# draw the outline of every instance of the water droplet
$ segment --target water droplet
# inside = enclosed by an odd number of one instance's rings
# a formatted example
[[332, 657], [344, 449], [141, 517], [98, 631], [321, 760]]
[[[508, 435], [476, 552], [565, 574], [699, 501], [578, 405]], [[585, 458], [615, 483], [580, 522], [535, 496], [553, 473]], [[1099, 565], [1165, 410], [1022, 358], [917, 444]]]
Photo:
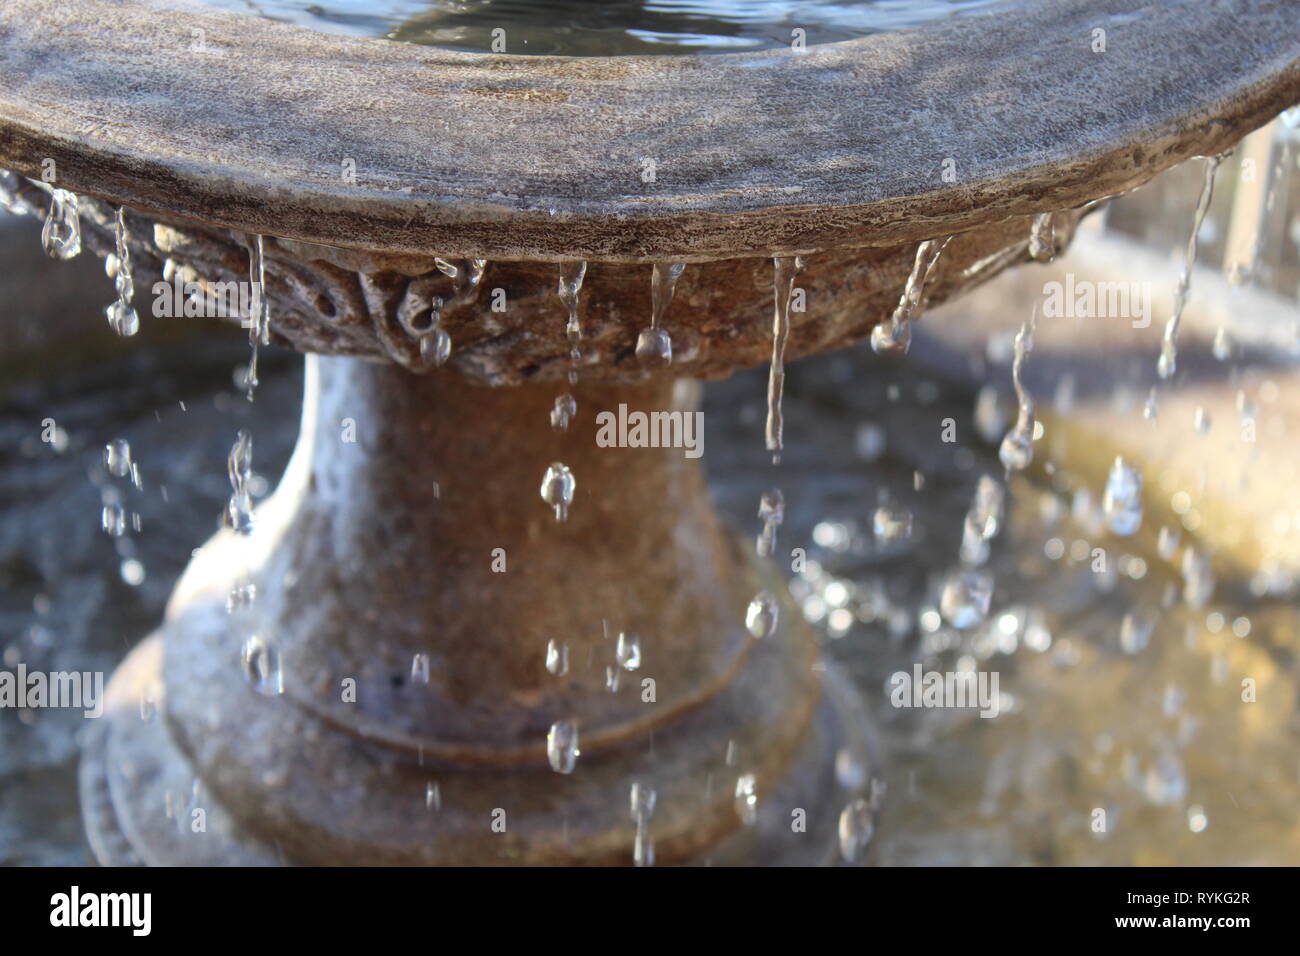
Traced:
[[641, 366], [647, 369], [660, 369], [672, 364], [672, 347], [671, 338], [667, 332], [661, 329], [652, 328], [641, 331], [636, 342], [635, 355]]
[[774, 553], [777, 529], [784, 520], [784, 497], [780, 489], [773, 488], [761, 494], [758, 516], [763, 521], [763, 527], [757, 539], [756, 550], [759, 557], [769, 557]]
[[42, 247], [47, 254], [56, 259], [68, 260], [78, 255], [82, 249], [78, 197], [72, 192], [55, 188], [50, 192], [50, 205], [43, 224], [41, 234]]
[[437, 811], [441, 811], [442, 801], [440, 787], [436, 782], [431, 781], [426, 784], [425, 801], [426, 809]]
[[557, 462], [551, 464], [545, 473], [540, 489], [541, 499], [554, 509], [557, 522], [567, 520], [569, 506], [572, 502], [576, 487], [576, 482], [570, 469], [562, 463]]
[[993, 591], [993, 577], [985, 572], [962, 569], [951, 574], [945, 583], [940, 597], [940, 611], [949, 624], [959, 629], [966, 629], [981, 623], [987, 616]]
[[1226, 328], [1220, 326], [1215, 334], [1212, 345], [1212, 353], [1217, 361], [1225, 361], [1230, 358], [1232, 350], [1232, 344]]
[[864, 853], [874, 834], [874, 824], [872, 811], [868, 801], [862, 798], [857, 798], [850, 802], [841, 812], [838, 823], [838, 836], [841, 855], [846, 862], [853, 863], [858, 861]]
[[746, 616], [746, 626], [751, 635], [757, 639], [764, 639], [770, 636], [776, 629], [779, 618], [779, 605], [770, 592], [762, 590], [753, 598], [748, 606]]
[[873, 514], [873, 534], [878, 545], [888, 546], [910, 538], [912, 533], [913, 516], [910, 510], [887, 503], [879, 506]]
[[124, 534], [126, 526], [125, 512], [123, 506], [117, 503], [104, 504], [101, 515], [101, 526], [106, 533], [118, 538]]
[[634, 781], [630, 790], [631, 813], [636, 826], [633, 855], [634, 866], [645, 867], [654, 865], [654, 844], [649, 832], [649, 823], [656, 805], [656, 792], [652, 789]]
[[1138, 468], [1129, 464], [1121, 457], [1117, 457], [1111, 466], [1103, 497], [1102, 505], [1108, 528], [1116, 535], [1129, 536], [1135, 533], [1140, 526], [1143, 515], [1143, 506], [1141, 496], [1143, 481], [1142, 475]]
[[1202, 407], [1197, 407], [1194, 412], [1193, 427], [1196, 432], [1203, 435], [1208, 433], [1211, 427], [1211, 420], [1207, 411]]
[[105, 445], [104, 458], [105, 465], [109, 473], [117, 477], [124, 477], [130, 473], [132, 462], [130, 445], [126, 439], [118, 438]]
[[1148, 646], [1156, 624], [1155, 616], [1144, 608], [1126, 613], [1121, 622], [1119, 639], [1121, 648], [1124, 653], [1131, 655], [1138, 654]]
[[566, 392], [556, 397], [550, 416], [551, 425], [554, 430], [562, 432], [567, 430], [576, 411], [576, 402], [573, 396]]
[[555, 772], [568, 775], [573, 772], [580, 752], [579, 747], [578, 729], [575, 722], [567, 720], [553, 722], [547, 736], [547, 756], [551, 767]]
[[641, 643], [638, 635], [620, 632], [617, 639], [615, 656], [617, 662], [625, 671], [636, 671], [641, 665]]
[[255, 634], [247, 639], [241, 648], [241, 661], [246, 678], [259, 692], [268, 696], [277, 696], [283, 693], [283, 676], [278, 652]]
[[428, 685], [430, 682], [430, 659], [428, 653], [417, 653], [413, 655], [411, 670], [411, 680], [413, 684], [420, 685]]
[[745, 826], [752, 826], [757, 821], [758, 811], [758, 795], [755, 775], [751, 773], [740, 774], [737, 780], [734, 792], [734, 804], [737, 815]]
[[1201, 554], [1193, 547], [1189, 546], [1184, 552], [1181, 569], [1184, 583], [1183, 592], [1183, 599], [1189, 607], [1199, 610], [1205, 606], [1213, 595], [1216, 584], [1209, 558]]
[[438, 324], [419, 339], [419, 350], [422, 361], [428, 366], [440, 367], [446, 363], [450, 357], [452, 346], [451, 336]]
[[918, 245], [913, 264], [898, 303], [890, 319], [874, 327], [870, 336], [871, 348], [879, 355], [903, 355], [909, 350], [911, 338], [911, 322], [918, 314], [922, 303], [924, 288], [944, 249], [951, 237], [925, 240]]
[[249, 583], [242, 583], [233, 587], [228, 594], [226, 604], [227, 612], [232, 614], [242, 609], [251, 607], [255, 601], [257, 592], [255, 584]]
[[545, 661], [546, 670], [551, 674], [557, 676], [563, 676], [568, 673], [569, 665], [569, 651], [567, 645], [561, 644], [554, 640], [550, 640], [547, 646]]
[[1064, 224], [1064, 213], [1047, 212], [1036, 215], [1032, 223], [1028, 247], [1031, 258], [1038, 262], [1047, 263], [1052, 261], [1064, 251], [1065, 242], [1058, 227]]
[[1181, 535], [1177, 529], [1166, 526], [1162, 526], [1159, 531], [1157, 542], [1157, 553], [1162, 559], [1167, 561], [1172, 560], [1179, 544]]

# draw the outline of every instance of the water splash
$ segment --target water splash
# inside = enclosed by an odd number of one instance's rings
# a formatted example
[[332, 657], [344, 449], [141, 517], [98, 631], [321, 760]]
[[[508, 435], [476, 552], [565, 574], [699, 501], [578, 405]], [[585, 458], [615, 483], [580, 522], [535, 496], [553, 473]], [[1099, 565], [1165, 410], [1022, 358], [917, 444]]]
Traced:
[[657, 262], [653, 264], [651, 288], [652, 308], [650, 326], [639, 334], [635, 349], [635, 354], [640, 364], [647, 369], [659, 369], [670, 365], [672, 360], [672, 344], [670, 335], [661, 328], [661, 323], [674, 295], [676, 283], [684, 271], [685, 263], [677, 262]]
[[926, 240], [918, 246], [911, 271], [907, 279], [898, 303], [889, 321], [878, 325], [872, 331], [870, 339], [873, 351], [880, 355], [902, 355], [907, 353], [911, 339], [911, 323], [919, 312], [923, 298], [924, 289], [945, 247], [951, 241], [952, 236]]
[[115, 218], [115, 253], [105, 258], [105, 271], [113, 279], [118, 298], [106, 308], [105, 313], [110, 327], [120, 336], [128, 337], [137, 334], [140, 324], [138, 314], [131, 304], [134, 292], [131, 257], [128, 241], [124, 207], [118, 207]]
[[803, 257], [773, 257], [773, 269], [774, 309], [772, 351], [767, 394], [766, 448], [773, 453], [773, 463], [778, 465], [783, 447], [783, 423], [782, 404], [784, 385], [784, 355], [790, 327], [790, 307], [795, 277], [804, 267]]
[[49, 256], [61, 260], [69, 260], [78, 255], [82, 248], [78, 197], [70, 191], [55, 188], [50, 190], [50, 204], [42, 227], [41, 236], [42, 247]]
[[1189, 296], [1192, 274], [1197, 259], [1199, 235], [1212, 200], [1217, 171], [1225, 156], [1205, 157], [1202, 187], [1196, 205], [1191, 232], [1186, 246], [1183, 265], [1176, 288], [1172, 313], [1164, 329], [1160, 354], [1157, 364], [1157, 373], [1161, 379], [1167, 380], [1175, 374], [1177, 363], [1177, 337], [1183, 313]]

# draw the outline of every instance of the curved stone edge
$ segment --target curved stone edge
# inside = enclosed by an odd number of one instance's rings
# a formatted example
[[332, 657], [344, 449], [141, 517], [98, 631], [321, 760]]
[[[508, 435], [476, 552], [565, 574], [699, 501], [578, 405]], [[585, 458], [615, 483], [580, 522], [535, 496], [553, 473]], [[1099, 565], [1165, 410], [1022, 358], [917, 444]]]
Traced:
[[[889, 245], [960, 231], [991, 219], [1063, 208], [1129, 189], [1192, 155], [1220, 152], [1300, 98], [1300, 45], [1291, 4], [1256, 0], [1154, 5], [1124, 0], [1054, 0], [811, 49], [805, 56], [766, 53], [684, 57], [566, 58], [458, 54], [396, 43], [340, 37], [164, 0], [9, 1], [0, 12], [0, 165], [39, 175], [43, 159], [55, 160], [61, 186], [119, 203], [248, 232], [397, 254], [523, 259], [684, 260], [804, 253], [839, 245]], [[1092, 53], [1089, 36], [1109, 27], [1107, 52]], [[187, 53], [195, 29], [205, 31], [207, 53]], [[642, 158], [656, 161], [655, 182], [642, 182]], [[955, 183], [941, 179], [945, 157], [958, 163]], [[353, 182], [340, 173], [349, 158], [359, 173]]]

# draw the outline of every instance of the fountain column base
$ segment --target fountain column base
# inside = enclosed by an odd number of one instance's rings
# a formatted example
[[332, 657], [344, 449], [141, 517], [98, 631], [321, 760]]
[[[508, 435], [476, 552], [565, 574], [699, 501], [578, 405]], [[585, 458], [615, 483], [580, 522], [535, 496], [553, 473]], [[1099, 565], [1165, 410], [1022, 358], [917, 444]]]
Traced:
[[[350, 359], [311, 357], [299, 446], [276, 494], [261, 507], [250, 539], [223, 532], [203, 547], [178, 585], [161, 630], [134, 651], [110, 683], [106, 712], [87, 742], [81, 785], [88, 832], [96, 855], [107, 864], [631, 864], [636, 829], [628, 799], [633, 782], [657, 791], [649, 827], [657, 863], [822, 863], [836, 860], [839, 811], [870, 785], [871, 750], [855, 695], [821, 660], [812, 635], [786, 601], [775, 633], [760, 642], [743, 628], [745, 606], [761, 587], [784, 595], [780, 580], [757, 565], [715, 519], [699, 467], [681, 448], [604, 448], [595, 440], [599, 411], [693, 412], [693, 389], [672, 384], [573, 389], [579, 411], [564, 435], [547, 425], [555, 386], [485, 389]], [[558, 523], [536, 491], [552, 459], [572, 467], [578, 486], [567, 522]], [[555, 773], [547, 759], [546, 730], [561, 720], [578, 724], [580, 753], [571, 774]], [[279, 657], [279, 680], [249, 681], [240, 648], [254, 634]], [[251, 582], [258, 592], [250, 608], [227, 611], [230, 591]], [[616, 655], [619, 632], [640, 637], [640, 663]], [[752, 779], [758, 807], [752, 818], [736, 791], [740, 779]], [[544, 666], [550, 641], [567, 649], [567, 668]]]

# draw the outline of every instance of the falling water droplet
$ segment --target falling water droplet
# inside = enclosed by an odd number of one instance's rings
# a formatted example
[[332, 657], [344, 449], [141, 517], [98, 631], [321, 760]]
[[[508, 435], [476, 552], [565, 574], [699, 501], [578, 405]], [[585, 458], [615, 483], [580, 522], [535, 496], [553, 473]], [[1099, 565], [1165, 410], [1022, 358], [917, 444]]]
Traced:
[[804, 268], [802, 257], [773, 257], [774, 314], [772, 348], [767, 395], [767, 416], [765, 432], [766, 448], [773, 453], [773, 464], [778, 463], [783, 449], [783, 425], [784, 355], [790, 328], [790, 307], [795, 277]]
[[434, 327], [421, 337], [419, 341], [419, 350], [422, 361], [427, 365], [434, 367], [440, 367], [446, 363], [450, 357], [452, 346], [451, 336], [439, 325]]
[[1144, 609], [1127, 612], [1122, 619], [1119, 638], [1121, 648], [1125, 654], [1132, 655], [1138, 654], [1148, 646], [1156, 623], [1154, 616], [1148, 611]]
[[776, 629], [779, 618], [779, 606], [770, 591], [762, 590], [753, 598], [748, 606], [746, 616], [746, 627], [753, 637], [760, 640], [769, 637]]
[[567, 646], [551, 639], [547, 646], [545, 661], [546, 670], [551, 674], [557, 676], [563, 676], [568, 673], [569, 665], [569, 651]]
[[1220, 326], [1215, 334], [1212, 345], [1212, 353], [1217, 361], [1225, 361], [1230, 358], [1232, 350], [1232, 343], [1226, 328]]
[[250, 433], [241, 429], [228, 457], [228, 474], [232, 490], [225, 514], [225, 526], [240, 535], [250, 535], [254, 527], [253, 507], [249, 483], [251, 478], [252, 438]]
[[547, 468], [540, 489], [541, 499], [554, 509], [557, 522], [567, 520], [569, 506], [572, 502], [576, 486], [576, 482], [570, 469], [562, 463], [554, 462]]
[[1162, 526], [1159, 531], [1157, 542], [1157, 553], [1165, 561], [1172, 560], [1180, 541], [1180, 533], [1177, 529], [1166, 526]]
[[652, 269], [652, 308], [650, 326], [639, 334], [635, 351], [636, 357], [642, 366], [649, 369], [658, 369], [668, 366], [672, 360], [672, 338], [660, 326], [673, 297], [676, 283], [684, 271], [685, 264], [678, 262], [655, 262]]
[[1121, 457], [1116, 457], [1110, 469], [1103, 497], [1102, 505], [1108, 528], [1116, 535], [1129, 536], [1135, 533], [1140, 526], [1143, 515], [1143, 508], [1141, 496], [1143, 481], [1142, 475], [1138, 468], [1128, 463]]
[[547, 736], [547, 756], [551, 767], [555, 772], [568, 775], [573, 772], [580, 752], [579, 747], [578, 729], [575, 722], [563, 719], [552, 724]]
[[278, 652], [255, 634], [246, 640], [241, 650], [241, 661], [245, 675], [249, 681], [259, 692], [269, 696], [277, 696], [283, 693], [283, 678]]
[[576, 412], [576, 402], [573, 396], [566, 392], [556, 397], [550, 416], [551, 425], [554, 430], [562, 432], [567, 430]]
[[430, 781], [426, 784], [425, 799], [425, 803], [426, 809], [437, 811], [441, 811], [442, 801], [440, 787], [436, 782]]
[[641, 665], [641, 642], [638, 635], [620, 632], [617, 639], [615, 656], [617, 662], [625, 671], [636, 671]]
[[1197, 260], [1199, 236], [1213, 196], [1215, 177], [1223, 156], [1206, 157], [1202, 186], [1196, 206], [1191, 232], [1186, 246], [1182, 270], [1176, 287], [1172, 313], [1165, 326], [1157, 369], [1159, 377], [1166, 380], [1173, 376], [1177, 367], [1177, 337], [1182, 317], [1188, 298], [1193, 270]]
[[761, 494], [758, 516], [764, 524], [756, 542], [756, 552], [761, 557], [770, 557], [774, 553], [777, 529], [784, 520], [784, 497], [780, 489], [773, 488]]
[[672, 364], [672, 347], [671, 338], [667, 332], [661, 329], [650, 328], [643, 330], [639, 333], [635, 348], [635, 356], [642, 367], [649, 369], [660, 369]]
[[649, 832], [649, 823], [654, 813], [657, 797], [656, 790], [635, 781], [630, 787], [630, 811], [636, 826], [636, 834], [634, 842], [633, 859], [635, 867], [654, 866], [654, 844]]
[[878, 545], [887, 546], [910, 538], [912, 533], [913, 517], [911, 511], [891, 503], [884, 503], [877, 507], [873, 515], [873, 534]]
[[123, 506], [117, 503], [110, 503], [103, 506], [101, 516], [101, 526], [106, 533], [114, 537], [119, 537], [124, 534], [126, 526], [125, 512]]
[[752, 826], [757, 821], [758, 811], [758, 795], [755, 775], [751, 773], [739, 774], [734, 791], [734, 804], [737, 815], [745, 826]]
[[838, 823], [838, 835], [840, 852], [845, 861], [851, 863], [857, 862], [864, 853], [874, 834], [874, 825], [872, 811], [869, 802], [861, 797], [850, 802], [841, 812]]
[[109, 473], [116, 477], [124, 477], [130, 473], [132, 462], [130, 445], [126, 439], [118, 438], [110, 442], [105, 446], [104, 457], [104, 462]]
[[50, 204], [41, 232], [42, 247], [47, 254], [56, 259], [68, 260], [78, 255], [82, 249], [78, 197], [72, 192], [55, 188], [50, 192]]
[[981, 623], [986, 617], [990, 606], [994, 583], [992, 576], [984, 572], [971, 570], [958, 570], [949, 576], [943, 587], [940, 600], [940, 611], [949, 624], [959, 629], [967, 629]]
[[428, 653], [417, 653], [413, 655], [411, 670], [411, 679], [413, 684], [422, 685], [428, 685], [430, 682], [430, 659]]
[[1189, 546], [1184, 552], [1181, 569], [1184, 584], [1183, 591], [1183, 599], [1189, 607], [1198, 610], [1204, 607], [1213, 595], [1216, 583], [1209, 558], [1199, 552], [1193, 547]]
[[922, 241], [917, 249], [912, 267], [897, 305], [890, 319], [874, 327], [870, 337], [871, 347], [877, 355], [902, 355], [907, 353], [911, 339], [911, 322], [918, 314], [923, 298], [924, 288], [944, 249], [952, 237]]
[[1207, 411], [1202, 407], [1198, 406], [1195, 410], [1194, 414], [1193, 423], [1194, 430], [1199, 434], [1205, 435], [1209, 432], [1211, 425], [1211, 420]]

